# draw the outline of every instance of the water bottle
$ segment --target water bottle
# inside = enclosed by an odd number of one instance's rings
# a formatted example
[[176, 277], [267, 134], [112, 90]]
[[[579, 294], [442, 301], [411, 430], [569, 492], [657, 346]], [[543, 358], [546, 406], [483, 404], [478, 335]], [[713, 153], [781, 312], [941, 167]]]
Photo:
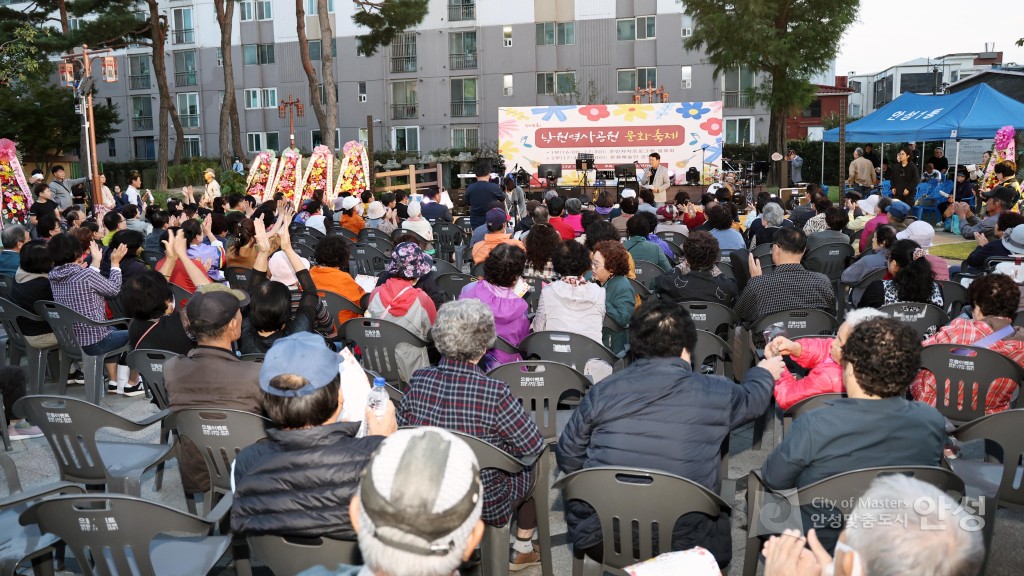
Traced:
[[375, 377], [372, 388], [368, 396], [367, 405], [374, 413], [378, 420], [384, 416], [389, 396], [385, 386], [385, 379], [381, 377]]

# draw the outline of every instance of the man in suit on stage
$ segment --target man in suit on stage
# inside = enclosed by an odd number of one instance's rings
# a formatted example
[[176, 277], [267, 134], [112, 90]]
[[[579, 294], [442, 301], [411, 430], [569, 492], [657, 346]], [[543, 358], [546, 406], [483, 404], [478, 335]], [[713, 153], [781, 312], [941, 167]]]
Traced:
[[661, 165], [660, 156], [657, 152], [652, 152], [649, 157], [650, 167], [644, 171], [640, 180], [640, 186], [645, 189], [649, 189], [656, 194], [663, 193], [667, 193], [670, 182], [667, 167]]

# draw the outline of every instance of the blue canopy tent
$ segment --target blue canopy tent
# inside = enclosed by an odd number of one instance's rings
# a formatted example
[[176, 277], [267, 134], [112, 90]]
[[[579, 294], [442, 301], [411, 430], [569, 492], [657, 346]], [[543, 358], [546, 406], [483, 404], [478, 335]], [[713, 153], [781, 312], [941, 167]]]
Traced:
[[[985, 84], [980, 84], [966, 90], [950, 94], [928, 95], [905, 93], [869, 115], [846, 126], [846, 140], [853, 142], [914, 142], [932, 140], [956, 139], [958, 143], [955, 157], [954, 170], [958, 164], [959, 139], [985, 139], [994, 137], [997, 130], [1003, 126], [1012, 125], [1016, 128], [1024, 127], [1024, 103], [1009, 97]], [[823, 142], [839, 142], [839, 127], [823, 132]]]

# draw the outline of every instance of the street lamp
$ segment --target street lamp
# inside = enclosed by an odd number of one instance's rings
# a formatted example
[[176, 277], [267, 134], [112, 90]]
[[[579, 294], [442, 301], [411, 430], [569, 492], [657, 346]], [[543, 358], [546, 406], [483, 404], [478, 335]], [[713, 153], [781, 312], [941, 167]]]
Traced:
[[287, 101], [280, 102], [278, 107], [279, 117], [283, 119], [287, 115], [289, 119], [290, 133], [290, 147], [295, 149], [294, 136], [294, 114], [301, 118], [304, 116], [304, 107], [299, 99], [293, 99], [290, 94]]
[[[78, 96], [85, 102], [82, 108], [83, 126], [87, 130], [86, 155], [87, 177], [91, 186], [94, 206], [102, 203], [101, 185], [98, 177], [98, 160], [96, 154], [96, 140], [92, 93], [94, 86], [94, 81], [91, 76], [92, 68], [92, 59], [102, 57], [102, 78], [105, 83], [117, 82], [117, 65], [116, 58], [110, 54], [109, 50], [90, 54], [87, 45], [83, 45], [81, 54], [69, 54], [62, 56], [63, 62], [59, 67], [60, 80], [63, 86], [76, 89]], [[75, 64], [82, 65], [82, 76], [76, 79]]]

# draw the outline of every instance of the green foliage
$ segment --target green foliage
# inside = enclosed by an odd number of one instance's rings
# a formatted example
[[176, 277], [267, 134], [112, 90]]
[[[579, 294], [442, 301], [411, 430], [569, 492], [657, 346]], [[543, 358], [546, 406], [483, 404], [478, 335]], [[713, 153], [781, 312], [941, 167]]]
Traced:
[[38, 34], [38, 31], [30, 25], [24, 24], [13, 29], [11, 39], [0, 44], [0, 84], [6, 85], [13, 81], [24, 81], [28, 76], [36, 74], [40, 71], [41, 63], [39, 56], [39, 50], [33, 41]]
[[[67, 9], [70, 16], [80, 17], [89, 16], [89, 20], [82, 20], [81, 27], [68, 36], [69, 47], [85, 44], [92, 50], [103, 48], [114, 48], [123, 47], [130, 43], [148, 44], [150, 39], [148, 12], [145, 8], [145, 4], [134, 0], [67, 0]], [[140, 20], [138, 14], [145, 14], [144, 19]]]
[[355, 23], [369, 29], [368, 33], [358, 36], [358, 54], [371, 57], [381, 46], [389, 46], [396, 36], [408, 29], [421, 23], [428, 12], [429, 0], [354, 0], [357, 8], [352, 18]]

